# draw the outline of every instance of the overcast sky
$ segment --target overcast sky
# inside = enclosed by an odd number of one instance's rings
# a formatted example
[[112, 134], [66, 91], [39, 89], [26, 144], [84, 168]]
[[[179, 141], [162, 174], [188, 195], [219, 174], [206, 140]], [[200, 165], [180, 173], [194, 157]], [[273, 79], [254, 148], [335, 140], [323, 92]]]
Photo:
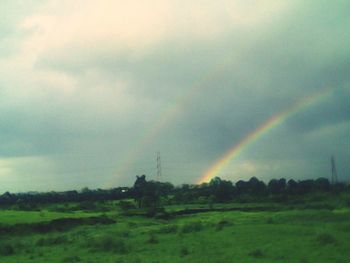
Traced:
[[92, 188], [132, 185], [136, 175], [145, 174], [150, 179], [156, 179], [156, 152], [160, 150], [162, 165], [162, 180], [176, 184], [197, 182], [206, 170], [228, 150], [273, 115], [278, 114], [302, 99], [317, 93], [328, 87], [333, 87], [335, 91], [322, 100], [289, 117], [281, 124], [244, 149], [242, 153], [219, 172], [218, 176], [235, 181], [255, 176], [264, 180], [281, 177], [299, 179], [305, 178], [330, 177], [330, 155], [335, 155], [339, 178], [347, 181], [350, 177], [350, 29], [350, 1], [324, 1], [224, 0], [220, 1], [144, 0], [0, 0], [0, 191], [58, 190], [79, 189], [85, 186]]

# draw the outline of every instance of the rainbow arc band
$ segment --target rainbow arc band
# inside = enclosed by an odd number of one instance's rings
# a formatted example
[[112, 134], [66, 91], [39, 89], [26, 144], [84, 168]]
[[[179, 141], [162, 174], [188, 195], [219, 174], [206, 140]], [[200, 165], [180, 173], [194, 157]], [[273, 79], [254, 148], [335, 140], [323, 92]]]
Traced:
[[242, 152], [251, 145], [258, 140], [275, 128], [279, 126], [283, 123], [290, 117], [297, 113], [307, 109], [321, 102], [332, 94], [335, 88], [325, 88], [319, 92], [314, 94], [299, 101], [290, 107], [266, 120], [263, 124], [259, 126], [243, 138], [236, 144], [230, 149], [226, 152], [216, 161], [208, 168], [197, 182], [199, 184], [209, 181], [220, 173], [230, 162], [239, 157]]
[[117, 179], [126, 174], [127, 174], [134, 164], [137, 159], [144, 153], [146, 148], [154, 142], [158, 135], [174, 121], [177, 117], [183, 113], [185, 108], [190, 105], [195, 97], [206, 89], [211, 87], [210, 83], [230, 68], [229, 66], [235, 59], [231, 56], [227, 56], [223, 62], [218, 65], [215, 69], [204, 77], [194, 82], [192, 86], [187, 91], [176, 98], [173, 103], [163, 110], [155, 122], [147, 131], [142, 133], [140, 138], [131, 146], [129, 151], [124, 155], [117, 170], [109, 181], [104, 184], [104, 187], [110, 187], [115, 185]]

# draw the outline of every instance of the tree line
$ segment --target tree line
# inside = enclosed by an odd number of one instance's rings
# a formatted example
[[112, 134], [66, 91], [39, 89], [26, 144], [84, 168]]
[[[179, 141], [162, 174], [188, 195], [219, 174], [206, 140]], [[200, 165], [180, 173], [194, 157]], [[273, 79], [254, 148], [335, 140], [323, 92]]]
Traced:
[[267, 183], [254, 177], [246, 181], [240, 180], [235, 183], [228, 180], [224, 180], [219, 177], [215, 177], [208, 183], [203, 183], [198, 185], [192, 184], [184, 184], [180, 186], [175, 186], [169, 182], [147, 181], [145, 175], [135, 177], [136, 181], [132, 187], [122, 187], [104, 190], [104, 189], [91, 190], [87, 188], [77, 191], [52, 192], [38, 193], [14, 193], [6, 192], [0, 196], [0, 206], [17, 205], [21, 208], [25, 208], [31, 205], [39, 204], [52, 203], [93, 201], [119, 200], [126, 199], [134, 199], [138, 207], [155, 207], [165, 204], [178, 204], [198, 202], [206, 203], [215, 202], [244, 202], [264, 200], [281, 201], [285, 200], [289, 197], [304, 195], [312, 193], [338, 193], [346, 191], [350, 191], [350, 185], [343, 183], [331, 184], [327, 178], [300, 180], [272, 179]]
[[132, 195], [135, 199], [139, 207], [155, 206], [161, 202], [171, 204], [198, 202], [206, 203], [215, 202], [219, 203], [237, 201], [235, 202], [264, 201], [268, 200], [273, 201], [285, 201], [289, 197], [298, 196], [315, 193], [338, 193], [346, 191], [350, 191], [350, 185], [343, 183], [331, 184], [327, 178], [310, 179], [297, 181], [293, 179], [287, 180], [283, 178], [279, 179], [271, 179], [267, 184], [263, 181], [253, 177], [247, 181], [240, 180], [235, 183], [228, 180], [224, 180], [219, 177], [215, 177], [208, 183], [204, 183], [197, 185], [184, 184], [176, 187], [169, 183], [164, 183], [153, 181], [146, 181], [146, 177], [138, 175], [134, 185], [130, 190]]

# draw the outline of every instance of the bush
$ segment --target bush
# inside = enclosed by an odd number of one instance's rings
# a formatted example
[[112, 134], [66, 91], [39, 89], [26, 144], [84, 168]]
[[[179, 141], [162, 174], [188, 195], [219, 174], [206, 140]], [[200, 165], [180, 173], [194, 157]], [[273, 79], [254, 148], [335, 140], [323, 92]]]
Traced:
[[185, 247], [182, 247], [180, 251], [180, 256], [183, 257], [189, 254], [189, 250]]
[[134, 222], [128, 222], [127, 224], [128, 228], [132, 228], [137, 227], [138, 224]]
[[130, 236], [130, 231], [126, 230], [118, 232], [117, 231], [117, 235], [120, 237], [122, 237], [126, 238]]
[[35, 232], [40, 233], [46, 233], [56, 231], [66, 231], [75, 227], [79, 227], [83, 225], [109, 224], [113, 224], [117, 222], [116, 221], [106, 216], [91, 216], [93, 217], [71, 218], [60, 218], [54, 219], [50, 221], [46, 221], [33, 223], [22, 223], [11, 225], [6, 225], [0, 224], [0, 230], [1, 234], [19, 234], [23, 235], [25, 233]]
[[274, 222], [275, 222], [273, 218], [270, 217], [266, 219], [266, 223], [269, 224], [274, 224]]
[[154, 233], [150, 233], [149, 237], [147, 241], [147, 242], [151, 244], [155, 244], [159, 242], [157, 237]]
[[168, 225], [164, 226], [158, 230], [158, 233], [168, 234], [172, 233], [176, 233], [178, 229], [178, 226], [176, 225]]
[[146, 216], [150, 217], [154, 217], [156, 216], [158, 211], [156, 207], [150, 206], [152, 207], [148, 207], [146, 211]]
[[81, 260], [82, 259], [78, 256], [66, 256], [68, 257], [63, 258], [62, 262], [65, 263], [69, 263], [80, 262]]
[[335, 208], [335, 206], [330, 204], [324, 203], [315, 203], [313, 204], [306, 204], [301, 207], [303, 209], [310, 209], [323, 210], [321, 209], [328, 210], [334, 210]]
[[328, 233], [321, 233], [323, 234], [319, 234], [316, 239], [319, 244], [321, 245], [325, 245], [334, 244], [334, 245], [338, 243], [334, 236]]
[[15, 252], [13, 245], [8, 243], [4, 243], [0, 245], [0, 255], [4, 256], [8, 256], [14, 254]]
[[126, 244], [123, 239], [114, 237], [109, 235], [108, 235], [98, 238], [90, 239], [87, 244], [87, 246], [91, 248], [92, 251], [98, 251], [113, 252], [121, 254], [124, 254], [128, 252], [128, 249]]
[[135, 204], [129, 201], [121, 200], [118, 205], [122, 210], [126, 212], [127, 211], [131, 209], [135, 209], [136, 208]]
[[232, 224], [232, 222], [226, 219], [223, 219], [219, 221], [216, 225], [216, 230], [219, 231], [223, 229], [224, 227], [231, 226]]
[[42, 238], [38, 239], [36, 243], [37, 246], [48, 246], [61, 244], [68, 243], [68, 238], [65, 236], [55, 236], [57, 237], [52, 237]]
[[185, 224], [185, 225], [182, 226], [181, 233], [186, 233], [197, 232], [201, 231], [203, 226], [202, 227], [202, 223], [199, 221], [193, 221], [195, 222], [190, 222]]
[[250, 256], [255, 257], [257, 258], [265, 256], [264, 255], [263, 251], [259, 249], [256, 249], [251, 251], [247, 254]]
[[167, 212], [163, 209], [162, 210], [158, 210], [158, 211], [155, 216], [156, 219], [160, 219], [169, 220], [171, 218], [171, 214]]

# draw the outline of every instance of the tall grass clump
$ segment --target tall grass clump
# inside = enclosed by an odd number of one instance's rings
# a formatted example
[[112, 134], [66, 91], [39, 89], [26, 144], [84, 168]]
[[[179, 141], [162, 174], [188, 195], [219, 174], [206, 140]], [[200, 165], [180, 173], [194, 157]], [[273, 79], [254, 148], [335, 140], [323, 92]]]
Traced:
[[189, 249], [188, 251], [187, 247], [182, 247], [180, 250], [180, 256], [183, 257], [189, 255]]
[[149, 237], [147, 241], [147, 242], [151, 244], [155, 244], [159, 242], [159, 241], [156, 235], [154, 234], [156, 233], [151, 232], [149, 235]]
[[157, 231], [157, 232], [161, 234], [166, 234], [177, 233], [178, 229], [178, 226], [176, 225], [167, 225], [162, 227]]
[[323, 234], [319, 234], [316, 238], [316, 242], [317, 241], [319, 245], [336, 245], [338, 242], [334, 236], [328, 233], [321, 233]]
[[15, 250], [13, 245], [9, 243], [1, 243], [0, 246], [0, 255], [3, 256], [9, 256], [15, 254]]
[[62, 263], [71, 263], [80, 262], [81, 260], [82, 259], [78, 256], [67, 256], [62, 259]]
[[218, 231], [222, 230], [225, 227], [232, 226], [233, 224], [232, 222], [226, 219], [224, 219], [220, 220], [216, 225], [216, 228], [214, 228]]
[[255, 249], [251, 251], [248, 253], [248, 255], [256, 258], [260, 258], [264, 256], [264, 252], [260, 249]]
[[57, 245], [64, 244], [69, 242], [68, 238], [65, 236], [55, 236], [53, 237], [39, 238], [36, 243], [37, 246], [52, 246]]
[[127, 245], [124, 240], [119, 237], [115, 237], [110, 235], [107, 235], [103, 236], [90, 239], [87, 241], [86, 246], [92, 250], [90, 251], [96, 251], [111, 252], [121, 254], [125, 254], [129, 252], [129, 249]]
[[199, 221], [192, 221], [194, 222], [189, 222], [183, 225], [181, 229], [181, 233], [187, 233], [198, 232], [202, 230], [203, 226], [201, 222]]

